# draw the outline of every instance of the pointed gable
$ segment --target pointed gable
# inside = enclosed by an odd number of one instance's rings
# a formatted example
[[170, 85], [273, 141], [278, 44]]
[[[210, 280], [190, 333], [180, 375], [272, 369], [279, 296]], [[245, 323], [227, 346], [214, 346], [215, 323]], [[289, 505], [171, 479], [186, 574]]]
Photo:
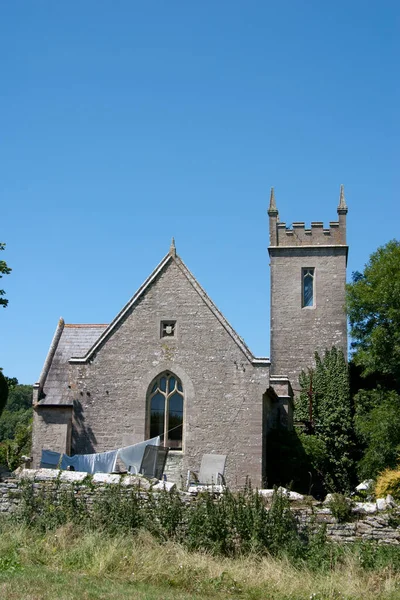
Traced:
[[170, 251], [163, 259], [114, 319], [105, 329], [99, 337], [86, 353], [72, 355], [69, 361], [72, 364], [76, 364], [89, 362], [95, 354], [102, 346], [113, 334], [127, 317], [144, 298], [158, 278], [172, 265], [176, 266], [184, 277], [235, 343], [242, 352], [249, 362], [255, 365], [270, 365], [269, 358], [256, 358], [251, 352], [243, 340], [236, 332], [212, 301], [187, 267], [177, 254], [174, 243], [172, 243]]

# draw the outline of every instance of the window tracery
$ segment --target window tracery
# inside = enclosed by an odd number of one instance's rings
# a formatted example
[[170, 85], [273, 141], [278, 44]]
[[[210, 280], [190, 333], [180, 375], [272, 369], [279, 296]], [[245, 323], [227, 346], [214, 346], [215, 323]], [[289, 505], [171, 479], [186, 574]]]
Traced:
[[149, 439], [160, 435], [162, 444], [176, 450], [182, 450], [183, 416], [183, 412], [184, 396], [182, 384], [179, 378], [169, 372], [164, 372], [157, 377], [150, 386], [149, 399]]

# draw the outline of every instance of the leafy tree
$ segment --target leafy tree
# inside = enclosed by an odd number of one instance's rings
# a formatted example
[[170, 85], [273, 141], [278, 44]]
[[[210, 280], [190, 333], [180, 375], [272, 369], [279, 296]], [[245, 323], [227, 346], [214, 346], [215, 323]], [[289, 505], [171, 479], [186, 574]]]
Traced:
[[6, 465], [11, 472], [21, 464], [21, 455], [30, 455], [32, 432], [32, 419], [30, 419], [29, 423], [26, 425], [22, 423], [17, 424], [14, 437], [10, 440], [6, 440], [0, 443], [0, 464]]
[[[0, 279], [4, 276], [2, 275], [8, 274], [11, 272], [11, 268], [9, 268], [6, 262], [1, 260], [0, 261]], [[8, 299], [4, 298], [5, 291], [1, 289], [0, 290], [0, 306], [6, 307], [8, 303]], [[0, 242], [0, 251], [4, 250], [5, 248], [5, 244]]]
[[3, 374], [1, 370], [0, 371], [0, 417], [6, 405], [8, 397], [8, 393], [9, 391], [7, 381]]
[[9, 390], [10, 391], [15, 388], [18, 384], [18, 379], [14, 377], [12, 378], [5, 376]]
[[0, 465], [4, 465], [10, 470], [15, 469], [20, 463], [22, 454], [29, 455], [31, 444], [32, 416], [32, 385], [19, 385], [17, 378], [4, 378], [8, 384], [9, 394], [7, 403], [0, 417]]
[[295, 409], [295, 418], [304, 422], [307, 426], [308, 433], [301, 434], [304, 449], [314, 470], [318, 475], [325, 489], [332, 492], [345, 492], [350, 490], [354, 465], [353, 454], [353, 422], [349, 383], [348, 367], [343, 352], [334, 347], [326, 351], [322, 359], [317, 352], [315, 356], [316, 366], [307, 372], [302, 372], [299, 379], [301, 388], [301, 393]]
[[6, 381], [15, 381], [14, 387], [9, 385], [9, 397], [5, 408], [0, 417], [0, 442], [13, 439], [19, 424], [26, 426], [29, 424], [32, 417], [32, 385], [19, 385], [17, 379], [9, 380], [11, 379], [6, 377]]
[[351, 330], [354, 368], [353, 375], [355, 414], [355, 423], [359, 446], [362, 452], [358, 465], [358, 472], [361, 478], [374, 477], [386, 468], [397, 466], [400, 454], [400, 241], [392, 240], [372, 254], [362, 273], [354, 272], [352, 283], [347, 286], [347, 307]]
[[[33, 389], [32, 385], [27, 385], [19, 384], [16, 378], [11, 379], [6, 377], [9, 389], [9, 394], [8, 401], [6, 406], [6, 410], [10, 412], [14, 413], [21, 410], [32, 410], [32, 397]], [[14, 385], [10, 384], [10, 381], [14, 381], [16, 383]]]
[[372, 254], [365, 268], [363, 273], [354, 272], [352, 283], [347, 286], [347, 308], [350, 322], [354, 363], [361, 367], [364, 375], [378, 374], [383, 376], [386, 387], [399, 389], [400, 383], [400, 241], [392, 240]]
[[358, 464], [358, 472], [361, 479], [375, 477], [387, 467], [394, 468], [398, 463], [400, 455], [400, 397], [396, 392], [379, 388], [375, 390], [361, 390], [356, 397], [356, 408], [355, 425], [359, 441], [364, 447], [364, 452]]

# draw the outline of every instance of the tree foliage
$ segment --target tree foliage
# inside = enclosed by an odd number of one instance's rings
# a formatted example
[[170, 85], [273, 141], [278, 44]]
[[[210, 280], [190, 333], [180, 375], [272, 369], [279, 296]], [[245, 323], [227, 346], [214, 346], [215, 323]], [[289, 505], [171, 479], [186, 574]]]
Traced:
[[304, 449], [314, 469], [319, 475], [326, 490], [333, 492], [344, 492], [350, 490], [354, 463], [352, 456], [353, 448], [353, 422], [349, 383], [348, 367], [343, 352], [335, 347], [326, 351], [323, 358], [315, 354], [316, 367], [300, 374], [300, 380], [301, 393], [295, 409], [295, 418], [307, 424], [309, 433], [300, 434]]
[[347, 286], [347, 309], [350, 323], [354, 363], [362, 367], [363, 374], [368, 375], [376, 373], [382, 374], [387, 379], [394, 379], [396, 385], [400, 386], [400, 241], [392, 240], [372, 254], [365, 268], [363, 273], [354, 272], [352, 283]]
[[361, 455], [358, 465], [358, 472], [361, 478], [375, 477], [386, 468], [393, 468], [398, 464], [400, 453], [400, 241], [392, 240], [372, 254], [362, 273], [354, 272], [352, 283], [347, 286], [347, 307], [351, 330], [355, 378], [356, 382], [354, 391], [355, 423], [358, 445]]
[[0, 417], [6, 405], [8, 397], [9, 390], [6, 378], [4, 376], [1, 370], [0, 371]]
[[19, 466], [22, 454], [29, 455], [31, 444], [32, 416], [32, 385], [19, 385], [17, 379], [4, 377], [8, 384], [9, 392], [7, 403], [0, 417], [0, 465], [5, 465], [10, 471]]
[[[8, 266], [6, 262], [2, 260], [0, 260], [0, 279], [5, 275], [10, 273], [12, 268], [8, 267]], [[4, 298], [5, 292], [4, 290], [0, 289], [0, 306], [6, 307], [8, 303], [8, 299]], [[0, 242], [0, 251], [1, 251], [5, 249], [5, 244]]]
[[358, 472], [361, 479], [375, 478], [381, 472], [388, 467], [393, 468], [398, 464], [400, 453], [400, 396], [393, 390], [379, 388], [375, 390], [360, 390], [356, 397], [356, 407], [355, 426], [359, 444], [364, 449], [358, 465]]

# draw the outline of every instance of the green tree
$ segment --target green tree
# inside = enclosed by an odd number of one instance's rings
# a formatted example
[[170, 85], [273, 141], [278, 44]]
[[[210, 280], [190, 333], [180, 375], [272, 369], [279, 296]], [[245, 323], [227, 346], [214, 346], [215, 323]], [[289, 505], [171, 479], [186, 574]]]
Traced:
[[353, 274], [353, 282], [347, 286], [347, 308], [350, 324], [354, 363], [361, 367], [364, 375], [377, 374], [383, 378], [386, 387], [399, 389], [400, 383], [400, 241], [392, 240], [372, 254], [362, 274], [358, 272]]
[[400, 454], [400, 397], [395, 391], [378, 388], [374, 390], [360, 390], [356, 396], [356, 408], [355, 425], [359, 443], [363, 446], [364, 450], [358, 465], [358, 472], [361, 479], [374, 478], [387, 467], [394, 468], [398, 465]]
[[315, 356], [316, 367], [306, 372], [302, 372], [299, 379], [301, 389], [301, 393], [295, 409], [295, 418], [304, 422], [307, 426], [307, 432], [300, 435], [305, 451], [314, 470], [319, 476], [325, 489], [331, 492], [345, 492], [350, 491], [354, 468], [354, 461], [352, 457], [354, 443], [353, 438], [354, 434], [349, 382], [348, 367], [343, 352], [335, 347], [326, 351], [322, 359], [317, 352]]
[[7, 402], [9, 389], [8, 386], [7, 381], [3, 374], [1, 370], [0, 371], [0, 417], [5, 407]]
[[355, 424], [359, 447], [362, 453], [358, 465], [358, 472], [361, 478], [374, 477], [386, 468], [397, 466], [400, 454], [400, 283], [400, 241], [392, 240], [372, 254], [362, 273], [357, 272], [353, 274], [352, 283], [347, 286], [347, 307], [351, 329], [354, 369], [354, 383]]
[[[0, 279], [5, 275], [10, 273], [11, 272], [11, 268], [9, 268], [6, 262], [2, 260], [0, 260]], [[0, 306], [6, 307], [8, 303], [8, 299], [4, 298], [5, 292], [4, 290], [0, 289]], [[0, 242], [0, 251], [4, 250], [5, 248], [5, 244]]]
[[33, 389], [31, 385], [19, 385], [17, 379], [5, 377], [4, 379], [8, 384], [9, 395], [7, 403], [0, 417], [0, 465], [4, 465], [10, 470], [15, 469], [21, 463], [21, 456], [30, 454], [32, 426], [32, 391]]
[[[7, 440], [12, 440], [15, 436], [18, 425], [21, 425], [25, 427], [29, 425], [32, 418], [32, 391], [33, 389], [31, 385], [20, 385], [16, 378], [11, 379], [6, 377], [9, 387], [9, 394], [7, 403], [0, 417], [0, 442]], [[10, 386], [10, 381], [17, 382]]]

